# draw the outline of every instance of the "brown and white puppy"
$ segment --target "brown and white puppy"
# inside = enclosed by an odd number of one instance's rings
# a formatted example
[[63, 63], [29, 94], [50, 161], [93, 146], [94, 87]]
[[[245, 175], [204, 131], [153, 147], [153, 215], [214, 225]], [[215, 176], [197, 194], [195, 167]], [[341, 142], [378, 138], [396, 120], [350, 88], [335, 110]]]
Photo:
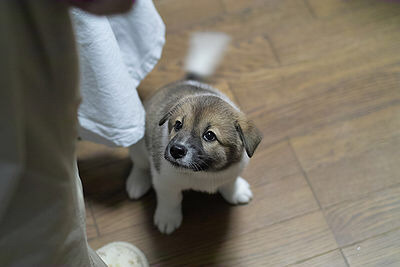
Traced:
[[131, 147], [130, 152], [134, 165], [131, 173], [127, 181], [127, 190], [130, 197], [136, 199], [142, 196], [153, 185], [157, 195], [157, 207], [154, 218], [154, 222], [161, 232], [169, 234], [181, 225], [182, 218], [181, 209], [182, 191], [190, 189], [211, 193], [220, 192], [227, 201], [233, 204], [248, 203], [253, 196], [248, 183], [240, 175], [261, 140], [261, 134], [254, 125], [225, 95], [207, 84], [192, 80], [184, 80], [169, 85], [159, 90], [145, 103], [146, 115], [146, 124], [145, 139]]

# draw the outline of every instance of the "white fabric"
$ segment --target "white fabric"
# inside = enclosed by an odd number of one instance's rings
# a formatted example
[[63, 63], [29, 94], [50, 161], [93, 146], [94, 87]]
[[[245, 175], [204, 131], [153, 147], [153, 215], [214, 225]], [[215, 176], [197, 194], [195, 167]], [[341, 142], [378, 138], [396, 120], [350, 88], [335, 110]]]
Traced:
[[130, 146], [142, 138], [144, 134], [145, 112], [136, 90], [140, 82], [155, 65], [160, 57], [165, 40], [165, 27], [151, 0], [136, 0], [132, 10], [127, 14], [104, 17], [92, 15], [77, 9], [71, 11], [80, 57], [80, 64], [81, 80], [80, 85], [83, 101], [79, 110], [78, 117], [80, 125], [79, 134], [84, 139], [112, 146]]

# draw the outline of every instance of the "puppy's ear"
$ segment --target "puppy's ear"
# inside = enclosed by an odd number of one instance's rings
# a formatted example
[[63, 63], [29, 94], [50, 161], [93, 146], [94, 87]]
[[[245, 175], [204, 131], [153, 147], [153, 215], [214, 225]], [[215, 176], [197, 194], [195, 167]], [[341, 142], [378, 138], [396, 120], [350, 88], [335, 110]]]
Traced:
[[257, 147], [261, 141], [262, 139], [262, 135], [260, 131], [259, 131], [252, 121], [244, 120], [240, 122], [237, 121], [235, 124], [235, 127], [242, 141], [247, 154], [250, 157], [252, 157]]
[[167, 112], [161, 119], [159, 122], [159, 126], [161, 126], [170, 118], [171, 114], [171, 112]]
[[180, 103], [176, 104], [171, 108], [167, 111], [168, 110], [163, 111], [167, 113], [161, 118], [159, 122], [159, 126], [162, 126], [166, 121], [170, 119], [170, 118], [177, 110], [178, 108], [179, 110], [180, 104], [178, 104]]

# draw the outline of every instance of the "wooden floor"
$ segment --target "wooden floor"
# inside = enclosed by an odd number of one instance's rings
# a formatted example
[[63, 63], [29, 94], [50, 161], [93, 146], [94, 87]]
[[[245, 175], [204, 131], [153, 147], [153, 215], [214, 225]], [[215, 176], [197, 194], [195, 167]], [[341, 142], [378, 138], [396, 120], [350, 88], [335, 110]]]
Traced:
[[126, 149], [112, 149], [84, 142], [79, 143], [79, 164], [86, 196], [88, 238], [95, 249], [110, 241], [121, 240], [132, 242], [143, 250], [150, 262], [156, 266], [200, 265], [245, 266], [400, 266], [400, 2], [391, 0], [168, 0], [155, 0], [156, 5], [167, 26], [167, 40], [162, 59], [155, 69], [140, 86], [140, 95], [145, 98], [158, 87], [182, 77], [182, 65], [190, 32], [200, 30], [224, 31], [232, 36], [233, 41], [223, 63], [212, 82], [229, 95], [256, 123], [264, 134], [264, 139], [244, 175], [253, 187], [254, 199], [248, 206], [229, 206], [220, 196], [185, 192], [183, 205], [184, 221], [182, 227], [170, 236], [161, 235], [151, 223], [155, 207], [155, 196], [153, 191], [138, 201], [130, 201], [124, 191], [124, 182], [131, 166]]

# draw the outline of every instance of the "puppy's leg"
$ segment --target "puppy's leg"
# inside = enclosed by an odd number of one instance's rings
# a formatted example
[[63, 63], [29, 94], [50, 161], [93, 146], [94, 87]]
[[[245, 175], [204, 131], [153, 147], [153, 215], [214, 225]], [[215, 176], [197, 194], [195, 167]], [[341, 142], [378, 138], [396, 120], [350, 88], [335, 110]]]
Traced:
[[149, 163], [147, 154], [144, 142], [144, 139], [142, 139], [136, 144], [135, 144], [129, 148], [131, 158], [133, 162], [133, 167], [128, 178], [126, 182], [126, 189], [128, 194], [131, 199], [137, 199], [144, 195], [151, 187], [151, 179]]
[[244, 204], [250, 202], [253, 196], [252, 192], [248, 183], [248, 182], [241, 177], [236, 178], [233, 182], [223, 185], [218, 190], [222, 195], [226, 201], [232, 204]]
[[164, 185], [157, 185], [156, 183], [154, 187], [156, 192], [157, 198], [157, 206], [156, 211], [154, 217], [154, 223], [158, 228], [161, 233], [170, 234], [181, 225], [182, 219], [181, 205], [182, 197], [182, 192], [172, 188], [168, 188]]

